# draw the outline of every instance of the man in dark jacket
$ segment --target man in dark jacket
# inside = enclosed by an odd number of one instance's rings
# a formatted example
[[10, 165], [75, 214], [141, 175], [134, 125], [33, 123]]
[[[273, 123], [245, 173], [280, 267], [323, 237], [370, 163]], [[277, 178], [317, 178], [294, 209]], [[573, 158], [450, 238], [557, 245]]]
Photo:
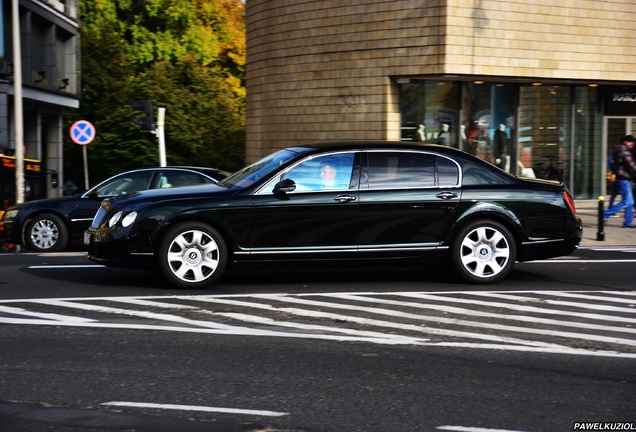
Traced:
[[633, 228], [634, 210], [634, 200], [632, 188], [632, 180], [636, 178], [636, 163], [633, 158], [632, 151], [636, 141], [636, 137], [629, 135], [624, 138], [622, 143], [618, 145], [614, 151], [614, 159], [616, 174], [616, 185], [621, 196], [621, 201], [614, 205], [604, 212], [604, 217], [607, 218], [624, 209], [625, 211], [625, 217], [623, 227], [628, 228]]

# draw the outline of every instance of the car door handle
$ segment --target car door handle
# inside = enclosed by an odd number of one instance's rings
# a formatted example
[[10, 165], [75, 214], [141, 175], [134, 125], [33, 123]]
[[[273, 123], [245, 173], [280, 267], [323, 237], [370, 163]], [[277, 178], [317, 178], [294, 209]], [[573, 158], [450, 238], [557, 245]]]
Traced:
[[455, 198], [458, 196], [457, 194], [452, 192], [445, 191], [437, 194], [436, 197], [439, 198], [446, 200], [453, 199], [451, 198]]
[[341, 203], [345, 203], [353, 201], [357, 200], [356, 199], [356, 197], [351, 195], [336, 195], [338, 196], [334, 197], [334, 200]]

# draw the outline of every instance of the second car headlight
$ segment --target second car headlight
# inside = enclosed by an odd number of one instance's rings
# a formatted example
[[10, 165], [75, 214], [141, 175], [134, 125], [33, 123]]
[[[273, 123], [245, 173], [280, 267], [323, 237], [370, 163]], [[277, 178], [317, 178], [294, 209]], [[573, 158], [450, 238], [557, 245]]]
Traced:
[[[137, 212], [134, 211], [129, 213], [123, 218], [122, 223], [122, 227], [126, 227], [133, 223], [137, 216]], [[109, 219], [108, 226], [110, 229], [114, 226], [119, 222], [123, 215], [123, 211], [118, 211]]]
[[19, 211], [19, 210], [15, 209], [17, 210], [9, 210], [5, 211], [3, 218], [6, 220], [10, 219], [14, 219], [17, 215]]

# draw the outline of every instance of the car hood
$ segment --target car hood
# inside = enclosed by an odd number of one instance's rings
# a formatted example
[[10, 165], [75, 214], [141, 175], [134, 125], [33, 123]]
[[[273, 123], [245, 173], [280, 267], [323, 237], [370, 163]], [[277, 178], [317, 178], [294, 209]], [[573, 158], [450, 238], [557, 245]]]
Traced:
[[60, 197], [40, 199], [36, 200], [29, 201], [19, 204], [12, 205], [5, 210], [19, 210], [26, 209], [32, 207], [45, 208], [58, 206], [68, 202], [72, 202], [77, 200], [81, 196], [77, 194], [76, 195]]
[[238, 191], [212, 184], [201, 185], [173, 188], [155, 189], [140, 191], [128, 195], [108, 198], [108, 201], [118, 206], [123, 206], [141, 204], [147, 202], [152, 202], [170, 200], [176, 200], [186, 198], [193, 198], [219, 196], [232, 195]]

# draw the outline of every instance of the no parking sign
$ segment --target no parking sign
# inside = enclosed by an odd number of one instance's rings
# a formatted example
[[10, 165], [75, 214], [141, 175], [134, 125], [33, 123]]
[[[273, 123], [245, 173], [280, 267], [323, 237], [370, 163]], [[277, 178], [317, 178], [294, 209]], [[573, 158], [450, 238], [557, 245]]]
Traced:
[[86, 145], [90, 143], [94, 139], [96, 131], [94, 126], [89, 122], [85, 120], [78, 120], [70, 127], [70, 136], [73, 142], [82, 146], [84, 167], [85, 189], [89, 188], [87, 157]]
[[71, 127], [70, 132], [70, 136], [73, 142], [80, 145], [87, 145], [94, 139], [95, 135], [95, 128], [90, 122], [83, 120], [79, 120], [74, 123]]

